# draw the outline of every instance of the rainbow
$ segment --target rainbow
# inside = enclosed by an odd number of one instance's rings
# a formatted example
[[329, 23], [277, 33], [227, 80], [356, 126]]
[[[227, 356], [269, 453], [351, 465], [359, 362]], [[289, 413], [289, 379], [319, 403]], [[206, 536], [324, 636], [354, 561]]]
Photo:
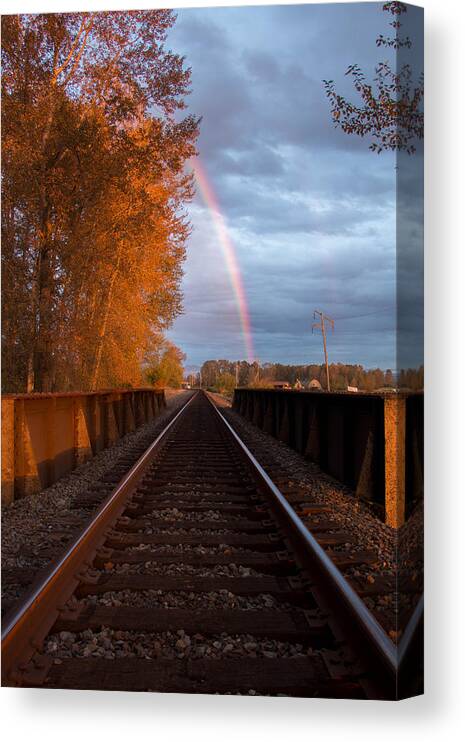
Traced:
[[205, 203], [209, 210], [214, 224], [218, 239], [224, 258], [236, 303], [242, 331], [247, 358], [250, 364], [254, 361], [254, 352], [249, 310], [241, 273], [234, 245], [231, 239], [217, 198], [203, 166], [198, 158], [192, 161], [194, 176]]

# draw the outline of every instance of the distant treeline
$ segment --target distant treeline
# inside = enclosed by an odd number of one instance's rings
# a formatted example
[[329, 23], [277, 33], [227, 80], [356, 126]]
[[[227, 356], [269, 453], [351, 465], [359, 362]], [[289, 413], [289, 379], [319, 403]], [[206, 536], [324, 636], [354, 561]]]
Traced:
[[[292, 387], [302, 385], [305, 389], [315, 378], [326, 390], [326, 370], [324, 364], [296, 365], [287, 365], [276, 363], [266, 363], [262, 365], [245, 361], [209, 360], [202, 365], [201, 371], [202, 385], [226, 392], [230, 391], [236, 386], [266, 386], [278, 381], [288, 382]], [[411, 390], [419, 390], [423, 388], [423, 368], [402, 370], [397, 379], [391, 369], [366, 369], [360, 365], [336, 363], [329, 366], [331, 390], [339, 391], [347, 390], [348, 386], [355, 387], [360, 390], [369, 391], [385, 388], [407, 388]]]

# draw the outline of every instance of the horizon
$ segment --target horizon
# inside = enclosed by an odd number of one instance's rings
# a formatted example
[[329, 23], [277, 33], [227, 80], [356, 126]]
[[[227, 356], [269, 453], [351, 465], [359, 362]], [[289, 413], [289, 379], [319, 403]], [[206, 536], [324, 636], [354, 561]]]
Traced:
[[[391, 371], [395, 379], [403, 371], [409, 370], [418, 371], [423, 367], [423, 363], [416, 367], [410, 367], [397, 370], [389, 367], [375, 366], [368, 366], [358, 363], [348, 363], [341, 361], [328, 361], [329, 368], [340, 365], [344, 366], [361, 367], [363, 371], [371, 371], [380, 370], [384, 372]], [[191, 373], [198, 372], [205, 363], [224, 361], [233, 364], [237, 363], [239, 364], [246, 363], [254, 365], [245, 359], [215, 358], [208, 358], [200, 364], [185, 364], [183, 367], [184, 372]], [[291, 367], [308, 366], [314, 366], [325, 367], [324, 361], [319, 362], [287, 363], [278, 361], [276, 362], [265, 360], [267, 361], [253, 361], [258, 364], [261, 369], [268, 365], [279, 365]]]

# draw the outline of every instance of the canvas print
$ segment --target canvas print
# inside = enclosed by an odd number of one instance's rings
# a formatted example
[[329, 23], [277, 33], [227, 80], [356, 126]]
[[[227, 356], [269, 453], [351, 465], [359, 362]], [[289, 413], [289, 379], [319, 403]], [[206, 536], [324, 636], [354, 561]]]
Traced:
[[402, 2], [373, 2], [13, 14], [2, 15], [2, 684], [25, 688], [398, 700], [423, 693], [423, 10]]

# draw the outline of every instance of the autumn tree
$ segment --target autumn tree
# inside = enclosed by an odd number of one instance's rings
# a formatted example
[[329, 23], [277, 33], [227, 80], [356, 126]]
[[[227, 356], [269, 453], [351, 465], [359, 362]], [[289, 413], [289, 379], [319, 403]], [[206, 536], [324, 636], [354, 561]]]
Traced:
[[141, 363], [148, 346], [181, 310], [180, 278], [189, 226], [182, 208], [193, 192], [191, 178], [184, 174], [184, 162], [195, 153], [198, 119], [180, 115], [191, 80], [183, 58], [165, 49], [166, 36], [176, 17], [168, 10], [142, 11], [8, 16], [2, 17], [2, 135], [3, 349], [4, 389], [13, 391], [85, 388], [141, 381]]
[[[423, 75], [414, 84], [412, 66], [404, 63], [397, 71], [388, 61], [382, 61], [377, 65], [373, 82], [369, 82], [364, 73], [357, 64], [350, 65], [345, 74], [352, 79], [355, 90], [362, 103], [358, 105], [336, 92], [334, 80], [323, 80], [326, 94], [331, 106], [331, 115], [335, 126], [347, 134], [354, 134], [360, 137], [370, 136], [372, 140], [369, 148], [378, 154], [385, 150], [404, 151], [410, 154], [415, 153], [415, 141], [423, 138], [423, 96], [424, 92]], [[383, 10], [394, 17], [390, 24], [394, 31], [394, 36], [379, 35], [376, 41], [377, 46], [394, 49], [410, 49], [412, 43], [410, 37], [402, 37], [400, 17], [408, 10], [403, 2], [388, 2], [383, 5]]]
[[166, 387], [179, 388], [183, 380], [183, 363], [186, 357], [178, 347], [169, 341], [165, 340], [162, 344], [158, 345], [146, 360], [146, 377], [150, 384], [160, 387]]
[[394, 387], [395, 383], [394, 377], [393, 373], [391, 369], [387, 369], [384, 376], [384, 382], [386, 387]]
[[400, 389], [418, 391], [423, 390], [424, 386], [424, 367], [422, 365], [417, 369], [402, 369], [399, 374], [399, 378], [398, 385]]
[[235, 376], [231, 373], [226, 372], [219, 375], [216, 381], [215, 385], [218, 392], [227, 396], [232, 396], [236, 385], [235, 380]]

